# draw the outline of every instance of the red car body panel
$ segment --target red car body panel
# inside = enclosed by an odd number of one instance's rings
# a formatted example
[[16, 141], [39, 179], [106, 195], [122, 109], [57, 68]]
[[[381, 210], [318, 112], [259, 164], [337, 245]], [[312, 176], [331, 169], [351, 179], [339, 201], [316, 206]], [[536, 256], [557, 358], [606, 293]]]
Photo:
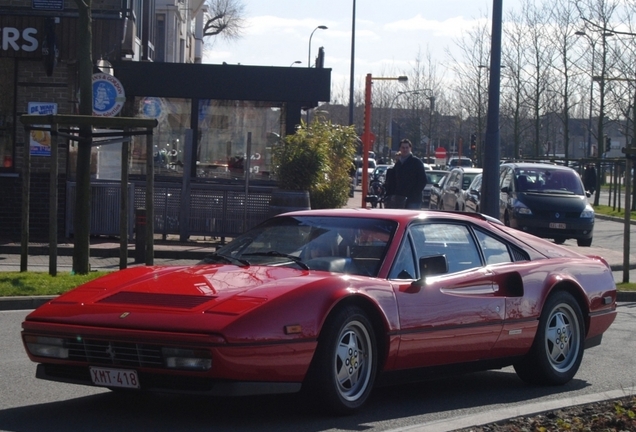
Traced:
[[[141, 371], [243, 382], [303, 382], [318, 343], [320, 333], [330, 312], [342, 302], [357, 301], [378, 317], [383, 334], [378, 335], [383, 344], [382, 372], [520, 356], [526, 354], [532, 345], [543, 305], [549, 293], [558, 286], [567, 288], [579, 301], [585, 318], [586, 338], [591, 339], [603, 333], [614, 320], [616, 291], [611, 271], [603, 259], [586, 257], [568, 249], [489, 221], [478, 215], [396, 210], [374, 210], [357, 209], [296, 212], [291, 215], [383, 219], [397, 221], [397, 229], [376, 277], [329, 273], [282, 266], [210, 264], [187, 267], [138, 267], [114, 273], [88, 283], [55, 299], [29, 314], [23, 325], [23, 336], [80, 337], [208, 350], [214, 367], [204, 372], [137, 367]], [[423, 284], [387, 278], [409, 224], [436, 219], [470, 224], [490, 232], [527, 251], [532, 259], [512, 263], [491, 265], [455, 273], [427, 277]], [[40, 363], [78, 365], [86, 362], [38, 357], [26, 350], [32, 361]]]

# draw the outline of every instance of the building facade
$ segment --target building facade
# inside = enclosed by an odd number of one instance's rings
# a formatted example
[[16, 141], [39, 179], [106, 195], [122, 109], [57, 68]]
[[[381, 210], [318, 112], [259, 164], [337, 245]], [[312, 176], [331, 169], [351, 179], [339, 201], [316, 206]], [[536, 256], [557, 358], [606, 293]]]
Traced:
[[[282, 135], [293, 132], [301, 117], [301, 110], [329, 100], [330, 69], [258, 67], [198, 64], [202, 57], [202, 31], [206, 10], [203, 0], [92, 0], [92, 48], [94, 72], [112, 75], [120, 81], [125, 91], [125, 104], [119, 116], [157, 118], [159, 125], [154, 132], [155, 177], [168, 181], [180, 182], [184, 172], [186, 140], [190, 139], [194, 155], [190, 172], [194, 181], [240, 183], [245, 179], [271, 183], [271, 147]], [[48, 209], [50, 158], [50, 134], [37, 131], [26, 134], [19, 120], [22, 114], [77, 114], [79, 97], [77, 46], [78, 11], [74, 0], [11, 0], [0, 9], [0, 188], [8, 205], [0, 206], [0, 239], [19, 239], [21, 229], [22, 169], [25, 151], [30, 151], [31, 171], [30, 234], [32, 238], [46, 238], [48, 231]], [[74, 181], [77, 144], [69, 140], [59, 145], [59, 234], [68, 234], [66, 221], [69, 217], [67, 198], [68, 185]], [[92, 182], [118, 181], [118, 167], [112, 165], [120, 146], [93, 143]], [[133, 138], [129, 167], [131, 179], [142, 181], [145, 177], [146, 150], [141, 138]]]

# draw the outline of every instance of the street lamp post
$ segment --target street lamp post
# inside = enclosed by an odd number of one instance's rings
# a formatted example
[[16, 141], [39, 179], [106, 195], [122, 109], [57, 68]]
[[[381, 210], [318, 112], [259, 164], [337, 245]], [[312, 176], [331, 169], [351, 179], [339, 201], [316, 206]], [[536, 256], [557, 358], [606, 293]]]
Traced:
[[433, 119], [433, 115], [435, 108], [435, 97], [431, 95], [426, 99], [428, 99], [430, 103], [429, 114], [429, 134], [427, 146], [427, 163], [429, 163], [430, 159], [430, 154], [432, 143], [432, 135]]
[[349, 104], [349, 125], [353, 125], [354, 121], [353, 119], [354, 115], [354, 74], [355, 52], [355, 28], [356, 6], [356, 0], [353, 0], [352, 24], [351, 47], [350, 72]]
[[[319, 29], [324, 30], [328, 29], [328, 27], [323, 25], [320, 25], [315, 28], [311, 33], [309, 38], [308, 49], [308, 58], [307, 67], [311, 69], [311, 43], [314, 32]], [[306, 111], [306, 121], [307, 125], [309, 125], [310, 115], [310, 108], [311, 107], [307, 106]]]
[[323, 25], [319, 25], [321, 26], [318, 26], [311, 32], [309, 40], [308, 55], [308, 62], [307, 67], [310, 68], [311, 66], [311, 43], [314, 32], [319, 29], [324, 30], [328, 29], [328, 27]]
[[407, 82], [409, 78], [405, 76], [393, 77], [374, 77], [370, 74], [367, 74], [365, 81], [365, 101], [364, 124], [364, 130], [362, 138], [363, 146], [362, 182], [362, 198], [361, 207], [366, 208], [366, 198], [368, 191], [369, 176], [368, 171], [368, 163], [371, 140], [371, 132], [370, 128], [371, 120], [371, 114], [372, 80], [393, 80], [401, 82]]
[[[593, 114], [592, 109], [592, 105], [594, 85], [594, 80], [592, 79], [590, 83], [589, 115], [588, 120], [587, 143], [586, 156], [590, 159], [592, 156], [592, 116]], [[596, 42], [583, 31], [577, 31], [574, 35], [582, 36], [586, 37], [591, 45], [592, 53], [591, 64], [592, 76], [594, 75], [595, 57], [595, 48]]]
[[[603, 133], [605, 112], [605, 79], [607, 68], [607, 37], [614, 36], [615, 32], [609, 32], [601, 28], [600, 34], [601, 38], [601, 55], [600, 76], [592, 76], [592, 82], [597, 81], [599, 85], [599, 113], [597, 131], [597, 148], [598, 156], [600, 157]], [[602, 168], [599, 157], [596, 164], [597, 166], [597, 185], [601, 186], [603, 177]], [[600, 192], [596, 192], [594, 198], [594, 207], [599, 205]], [[585, 32], [577, 32], [580, 33], [585, 34]]]
[[290, 68], [291, 67], [296, 64], [300, 64], [303, 63], [299, 60], [297, 60], [293, 62], [290, 64]]

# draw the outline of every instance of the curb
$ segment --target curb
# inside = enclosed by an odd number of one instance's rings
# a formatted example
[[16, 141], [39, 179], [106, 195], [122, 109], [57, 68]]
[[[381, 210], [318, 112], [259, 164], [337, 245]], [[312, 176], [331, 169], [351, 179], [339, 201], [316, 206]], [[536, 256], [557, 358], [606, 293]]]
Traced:
[[544, 402], [538, 402], [498, 409], [477, 414], [430, 422], [425, 424], [409, 426], [390, 430], [389, 432], [446, 432], [473, 427], [482, 426], [496, 422], [523, 416], [534, 415], [563, 408], [581, 405], [608, 400], [616, 399], [635, 394], [627, 389], [616, 390], [548, 401]]

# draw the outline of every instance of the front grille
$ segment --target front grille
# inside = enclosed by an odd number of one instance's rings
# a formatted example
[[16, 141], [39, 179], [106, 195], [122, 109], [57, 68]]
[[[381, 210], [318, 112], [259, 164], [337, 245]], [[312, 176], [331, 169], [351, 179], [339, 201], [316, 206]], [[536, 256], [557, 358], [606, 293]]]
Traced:
[[145, 293], [143, 292], [130, 292], [122, 291], [100, 300], [98, 303], [131, 305], [150, 306], [189, 309], [194, 308], [214, 299], [214, 297], [206, 296], [171, 294]]
[[[548, 211], [544, 211], [538, 210], [540, 211], [533, 211], [536, 217], [547, 219], [561, 220], [566, 219], [580, 219], [581, 212], [562, 212]], [[559, 215], [558, 219], [556, 216], [557, 212]]]
[[163, 367], [163, 360], [160, 346], [135, 343], [128, 343], [85, 339], [79, 338], [77, 339], [68, 339], [67, 344], [69, 351], [69, 359], [76, 361], [87, 362], [92, 364], [136, 367]]

